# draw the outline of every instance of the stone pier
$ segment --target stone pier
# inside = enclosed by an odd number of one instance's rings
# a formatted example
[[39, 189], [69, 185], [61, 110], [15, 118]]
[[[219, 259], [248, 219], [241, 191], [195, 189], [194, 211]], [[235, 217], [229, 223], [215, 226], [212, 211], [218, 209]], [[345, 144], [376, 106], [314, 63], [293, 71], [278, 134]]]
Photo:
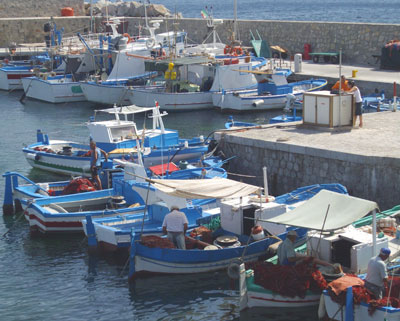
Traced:
[[[376, 113], [364, 114], [364, 128], [343, 128], [330, 130], [326, 129], [305, 127], [300, 122], [296, 123], [279, 125], [265, 125], [255, 129], [218, 132], [215, 137], [221, 140], [220, 146], [223, 152], [227, 157], [236, 156], [230, 163], [229, 172], [252, 176], [240, 178], [245, 182], [257, 185], [263, 186], [262, 167], [266, 165], [268, 173], [268, 187], [271, 195], [280, 195], [302, 186], [321, 183], [340, 183], [346, 186], [351, 195], [376, 201], [383, 211], [400, 203], [400, 199], [397, 194], [400, 187], [400, 112], [382, 112]], [[239, 178], [232, 176], [235, 180]]]

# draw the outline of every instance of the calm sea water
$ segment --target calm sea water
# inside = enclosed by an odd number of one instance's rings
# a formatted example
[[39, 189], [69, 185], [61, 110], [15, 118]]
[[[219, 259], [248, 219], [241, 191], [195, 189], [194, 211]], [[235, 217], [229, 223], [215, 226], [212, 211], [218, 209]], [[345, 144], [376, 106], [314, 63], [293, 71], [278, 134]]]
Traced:
[[[400, 0], [358, 0], [354, 1], [338, 0], [323, 1], [323, 0], [255, 0], [237, 0], [237, 13], [238, 19], [261, 20], [322, 21], [355, 22], [380, 23], [399, 23], [400, 4]], [[215, 18], [233, 19], [233, 6], [234, 0], [220, 0], [216, 1], [204, 0], [152, 0], [151, 3], [163, 4], [172, 12], [181, 12], [184, 17], [196, 17], [200, 18], [200, 11], [206, 7], [211, 8]]]
[[[317, 320], [317, 310], [302, 310], [283, 313], [279, 310], [250, 310], [239, 314], [238, 307], [238, 291], [232, 285], [225, 272], [185, 276], [160, 276], [139, 280], [132, 284], [127, 283], [127, 270], [123, 264], [118, 264], [111, 258], [88, 256], [86, 241], [83, 236], [47, 237], [34, 237], [30, 235], [28, 225], [20, 213], [16, 216], [0, 216], [0, 258], [1, 262], [0, 285], [0, 320], [181, 320]], [[0, 91], [0, 148], [2, 152], [0, 160], [0, 172], [17, 171], [36, 181], [50, 181], [62, 178], [29, 167], [21, 150], [24, 144], [32, 143], [36, 140], [35, 133], [39, 128], [47, 132], [52, 139], [68, 139], [85, 142], [88, 138], [88, 131], [83, 124], [93, 113], [95, 106], [88, 104], [68, 104], [54, 105], [28, 100], [23, 105], [19, 101], [22, 92], [7, 93]], [[207, 135], [216, 129], [222, 128], [228, 116], [215, 111], [196, 112], [171, 114], [164, 118], [166, 127], [178, 129], [182, 137], [188, 137], [200, 134]], [[262, 123], [280, 112], [239, 115], [235, 119]], [[0, 184], [1, 200], [4, 194], [4, 180]], [[143, 119], [137, 119], [138, 124], [143, 123]]]

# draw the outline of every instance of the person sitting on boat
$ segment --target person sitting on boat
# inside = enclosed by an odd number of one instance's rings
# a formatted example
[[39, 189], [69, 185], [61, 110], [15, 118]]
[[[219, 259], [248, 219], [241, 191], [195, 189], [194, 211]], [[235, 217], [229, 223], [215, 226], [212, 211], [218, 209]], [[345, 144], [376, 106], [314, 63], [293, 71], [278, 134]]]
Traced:
[[295, 246], [294, 246], [297, 236], [297, 235], [296, 231], [292, 230], [291, 230], [287, 232], [286, 238], [279, 246], [277, 250], [278, 260], [278, 261], [280, 265], [285, 265], [290, 266], [294, 265], [298, 262], [306, 259], [310, 259], [310, 257], [301, 255], [296, 253], [295, 250]]
[[106, 162], [108, 159], [108, 154], [100, 148], [96, 147], [96, 143], [92, 140], [91, 139], [90, 146], [91, 165], [90, 170], [91, 168], [91, 174], [92, 178], [97, 186], [98, 190], [102, 190], [102, 186], [100, 178], [98, 174], [98, 171], [101, 167], [101, 154], [103, 154]]
[[[350, 90], [349, 84], [344, 75], [342, 75], [341, 78], [341, 80], [339, 80], [331, 87], [332, 92], [334, 92], [338, 93], [341, 88], [342, 91], [346, 91]], [[341, 82], [341, 86], [340, 84]]]
[[186, 215], [182, 212], [181, 212], [177, 206], [171, 206], [171, 212], [165, 216], [162, 226], [163, 228], [163, 233], [166, 234], [169, 240], [174, 243], [177, 248], [185, 250], [186, 249], [185, 242], [185, 234], [188, 227], [188, 221]]
[[329, 263], [322, 260], [317, 259], [311, 256], [306, 256], [295, 252], [295, 246], [294, 246], [297, 236], [297, 231], [291, 230], [287, 232], [286, 239], [280, 244], [277, 250], [278, 260], [280, 265], [292, 266], [302, 261], [305, 261], [309, 263], [314, 263], [319, 265], [330, 266], [334, 266]]
[[371, 292], [375, 295], [376, 299], [381, 299], [384, 295], [385, 288], [384, 285], [387, 282], [388, 276], [386, 269], [386, 265], [385, 260], [387, 260], [391, 252], [389, 248], [381, 248], [380, 253], [376, 256], [372, 257], [368, 263], [367, 274], [365, 278], [365, 287]]

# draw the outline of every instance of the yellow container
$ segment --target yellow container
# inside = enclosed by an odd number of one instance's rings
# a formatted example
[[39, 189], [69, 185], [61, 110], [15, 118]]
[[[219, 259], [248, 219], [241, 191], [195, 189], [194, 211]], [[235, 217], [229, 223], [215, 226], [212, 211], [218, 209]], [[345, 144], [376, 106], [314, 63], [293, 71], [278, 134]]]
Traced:
[[352, 70], [352, 78], [356, 78], [356, 77], [358, 70]]
[[170, 79], [170, 71], [166, 71], [164, 77], [166, 79]]

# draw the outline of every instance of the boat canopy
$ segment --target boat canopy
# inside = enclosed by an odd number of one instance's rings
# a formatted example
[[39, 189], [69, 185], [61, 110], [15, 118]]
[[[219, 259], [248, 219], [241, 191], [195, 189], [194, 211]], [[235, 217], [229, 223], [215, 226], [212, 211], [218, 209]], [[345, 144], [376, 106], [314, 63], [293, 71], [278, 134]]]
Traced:
[[239, 182], [224, 178], [216, 178], [211, 179], [177, 180], [154, 179], [148, 180], [157, 189], [167, 194], [188, 199], [205, 199], [216, 198], [220, 199], [225, 198], [234, 198], [246, 196], [260, 190], [260, 187]]
[[102, 112], [112, 114], [119, 114], [128, 115], [132, 114], [141, 113], [149, 111], [153, 111], [156, 107], [141, 107], [134, 105], [131, 105], [127, 106], [121, 106], [110, 108], [105, 109], [95, 110], [95, 114], [99, 112]]
[[159, 60], [145, 61], [145, 70], [150, 72], [151, 71], [159, 71], [164, 72], [168, 70], [169, 64], [169, 63], [173, 63], [174, 67], [178, 67], [186, 65], [201, 64], [203, 64], [211, 62], [211, 61], [208, 57], [204, 56], [199, 56], [201, 57], [187, 57], [179, 58], [171, 60], [165, 59], [167, 60]]
[[355, 197], [326, 190], [321, 190], [319, 193], [301, 205], [290, 211], [265, 220], [274, 223], [287, 225], [322, 231], [330, 231], [339, 229], [349, 225], [379, 207], [375, 202]]

